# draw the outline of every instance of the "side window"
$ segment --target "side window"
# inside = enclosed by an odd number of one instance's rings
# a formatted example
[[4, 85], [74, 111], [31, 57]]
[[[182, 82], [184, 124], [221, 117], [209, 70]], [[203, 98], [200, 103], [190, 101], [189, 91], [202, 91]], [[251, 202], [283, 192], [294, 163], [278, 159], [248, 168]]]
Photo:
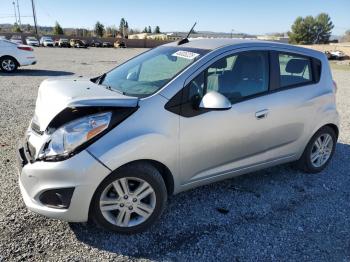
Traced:
[[287, 87], [312, 82], [311, 58], [309, 58], [296, 55], [286, 54], [280, 53], [278, 56], [279, 60], [280, 74], [280, 87]]
[[226, 57], [215, 62], [203, 72], [188, 85], [188, 99], [192, 100], [193, 96], [202, 98], [205, 93], [213, 91], [219, 92], [228, 98], [233, 103], [247, 97], [268, 91], [269, 81], [269, 63], [268, 52], [262, 51], [249, 51]]

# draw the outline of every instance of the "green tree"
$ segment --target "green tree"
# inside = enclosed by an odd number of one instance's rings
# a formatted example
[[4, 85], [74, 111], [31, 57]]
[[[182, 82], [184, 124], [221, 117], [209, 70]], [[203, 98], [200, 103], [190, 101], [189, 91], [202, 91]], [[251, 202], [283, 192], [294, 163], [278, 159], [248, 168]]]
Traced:
[[154, 30], [155, 35], [156, 34], [160, 34], [161, 32], [160, 31], [160, 27], [158, 26], [156, 26]]
[[129, 26], [128, 23], [125, 18], [122, 18], [120, 22], [119, 29], [120, 34], [124, 37], [128, 35], [129, 30]]
[[152, 33], [151, 26], [148, 26], [148, 30], [147, 33]]
[[329, 43], [329, 40], [334, 26], [329, 15], [325, 13], [322, 13], [315, 17], [315, 30], [316, 36], [315, 34], [316, 40], [315, 38], [315, 43], [325, 44]]
[[104, 33], [105, 29], [104, 30], [104, 26], [105, 25], [101, 24], [98, 20], [95, 25], [95, 30], [94, 30], [96, 35], [100, 37], [102, 37]]
[[14, 23], [12, 30], [13, 32], [17, 33], [21, 33], [22, 31], [20, 27], [17, 23]]
[[142, 32], [143, 33], [148, 33], [148, 30], [146, 26]]
[[63, 35], [64, 33], [62, 28], [58, 22], [56, 21], [55, 25], [53, 29], [53, 34], [56, 35]]
[[331, 32], [334, 26], [328, 14], [322, 13], [315, 17], [310, 16], [302, 17], [298, 17], [295, 21], [291, 28], [292, 30], [288, 34], [290, 39], [290, 43], [297, 44], [323, 44], [328, 43], [331, 35]]
[[32, 30], [32, 29], [31, 25], [27, 24], [26, 29], [27, 32], [31, 32]]

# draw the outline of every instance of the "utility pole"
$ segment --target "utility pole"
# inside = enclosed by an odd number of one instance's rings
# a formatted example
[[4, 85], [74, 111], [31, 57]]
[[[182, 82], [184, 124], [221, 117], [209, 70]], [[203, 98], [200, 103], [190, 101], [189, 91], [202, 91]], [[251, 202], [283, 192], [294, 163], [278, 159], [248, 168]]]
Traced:
[[14, 0], [13, 3], [14, 8], [15, 20], [16, 25], [18, 23], [17, 19], [16, 8]]
[[35, 30], [35, 32], [38, 38], [37, 22], [36, 17], [36, 15], [34, 1], [35, 0], [31, 0], [32, 6], [33, 15]]
[[20, 11], [19, 7], [18, 0], [16, 0], [17, 4], [18, 16], [18, 20], [20, 28], [21, 28], [21, 20]]

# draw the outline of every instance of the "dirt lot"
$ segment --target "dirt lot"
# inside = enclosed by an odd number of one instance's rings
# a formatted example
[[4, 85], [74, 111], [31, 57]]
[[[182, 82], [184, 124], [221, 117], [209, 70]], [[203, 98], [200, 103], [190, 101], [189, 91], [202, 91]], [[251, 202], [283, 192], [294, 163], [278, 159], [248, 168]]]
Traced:
[[167, 208], [159, 223], [143, 234], [128, 236], [115, 235], [85, 224], [74, 224], [48, 219], [27, 211], [19, 193], [15, 157], [16, 143], [24, 133], [33, 114], [38, 86], [41, 81], [49, 77], [78, 75], [95, 76], [143, 50], [131, 49], [116, 50], [112, 49], [91, 49], [87, 50], [38, 48], [35, 52], [39, 62], [34, 66], [25, 68], [14, 75], [6, 75], [0, 72], [0, 253], [0, 261], [54, 261], [108, 260], [206, 261], [279, 261], [283, 260], [304, 261], [350, 261], [350, 82], [350, 72], [346, 70], [333, 70], [334, 77], [338, 84], [337, 101], [342, 123], [340, 136], [334, 158], [326, 170], [316, 175], [303, 174], [286, 165], [276, 167], [195, 189], [170, 198]]
[[344, 52], [347, 56], [350, 56], [350, 43], [336, 43], [338, 44], [314, 45], [303, 45], [303, 47], [314, 49], [322, 52], [327, 51], [340, 51]]

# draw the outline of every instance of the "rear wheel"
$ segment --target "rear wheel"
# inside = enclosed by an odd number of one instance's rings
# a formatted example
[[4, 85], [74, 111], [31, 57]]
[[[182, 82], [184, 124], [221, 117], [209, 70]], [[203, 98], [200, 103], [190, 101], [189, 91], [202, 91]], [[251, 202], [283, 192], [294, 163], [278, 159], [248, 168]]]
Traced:
[[5, 57], [0, 59], [0, 67], [3, 72], [11, 73], [16, 71], [18, 67], [17, 61], [14, 58], [10, 57]]
[[302, 156], [298, 161], [297, 164], [300, 169], [308, 173], [317, 173], [323, 170], [327, 166], [333, 155], [336, 147], [337, 137], [333, 129], [327, 126], [320, 128], [316, 133], [311, 139], [308, 144]]
[[158, 170], [152, 166], [146, 163], [134, 163], [121, 168], [114, 172], [103, 181], [97, 189], [95, 193], [91, 204], [90, 215], [97, 225], [115, 232], [129, 234], [142, 232], [151, 226], [160, 216], [165, 208], [167, 197], [167, 193], [165, 184]]

